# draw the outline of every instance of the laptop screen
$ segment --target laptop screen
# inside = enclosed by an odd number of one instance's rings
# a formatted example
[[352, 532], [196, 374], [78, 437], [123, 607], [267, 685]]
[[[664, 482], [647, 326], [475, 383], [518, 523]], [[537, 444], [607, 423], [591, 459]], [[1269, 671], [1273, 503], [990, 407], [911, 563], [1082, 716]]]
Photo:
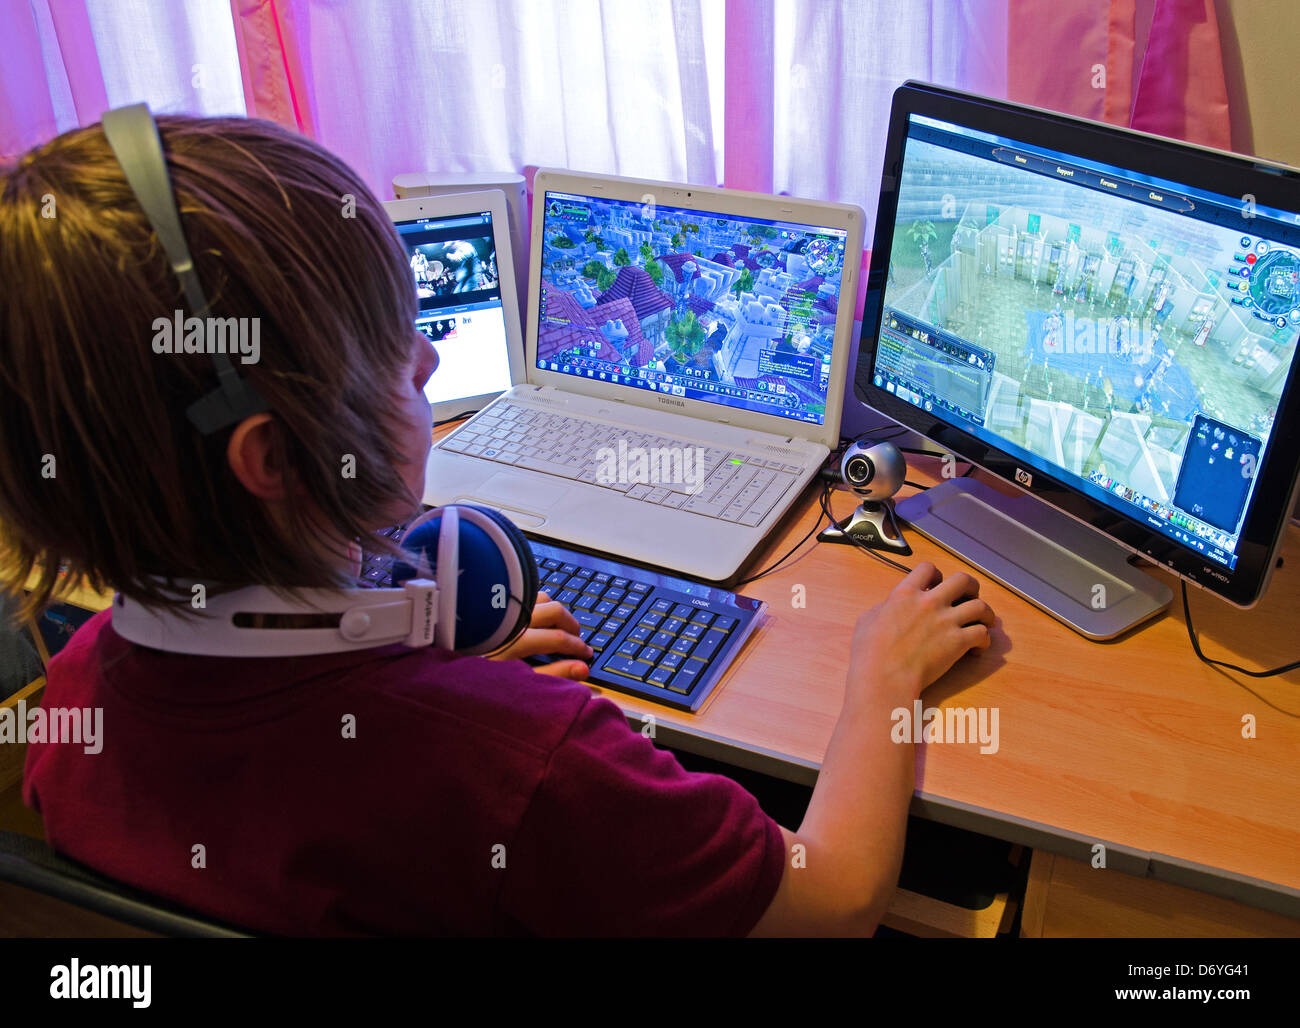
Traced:
[[545, 193], [537, 354], [537, 368], [642, 389], [817, 424], [824, 423], [847, 236], [843, 230], [549, 191]]
[[397, 221], [396, 227], [406, 247], [418, 295], [419, 313], [414, 324], [434, 342], [439, 356], [438, 369], [425, 386], [426, 397], [433, 404], [505, 391], [511, 387], [507, 338], [499, 282], [491, 212]]
[[875, 385], [1013, 456], [1230, 570], [1236, 566], [1239, 541], [1300, 335], [1300, 214], [1255, 206], [1253, 198], [1224, 195], [913, 114], [907, 134], [873, 378]]

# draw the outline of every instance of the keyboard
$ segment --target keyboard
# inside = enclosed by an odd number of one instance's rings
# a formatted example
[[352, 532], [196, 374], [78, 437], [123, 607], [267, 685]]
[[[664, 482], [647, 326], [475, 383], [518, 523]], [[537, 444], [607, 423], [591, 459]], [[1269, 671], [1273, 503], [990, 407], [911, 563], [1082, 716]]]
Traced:
[[801, 478], [802, 467], [751, 453], [679, 439], [499, 400], [438, 444], [441, 449], [622, 492], [631, 499], [749, 526], [757, 526]]
[[[698, 710], [730, 665], [766, 609], [766, 603], [719, 588], [577, 552], [554, 544], [530, 540], [541, 589], [570, 609], [580, 626], [580, 636], [595, 650], [588, 681], [685, 711]], [[391, 583], [391, 556], [366, 554], [360, 577], [371, 586], [384, 587]], [[405, 530], [398, 526], [381, 533], [397, 540]], [[537, 657], [529, 662], [542, 665], [555, 658]]]

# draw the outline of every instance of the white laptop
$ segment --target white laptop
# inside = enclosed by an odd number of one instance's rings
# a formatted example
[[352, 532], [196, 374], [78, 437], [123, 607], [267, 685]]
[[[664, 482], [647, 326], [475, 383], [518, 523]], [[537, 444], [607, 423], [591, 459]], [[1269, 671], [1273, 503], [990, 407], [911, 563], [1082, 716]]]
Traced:
[[524, 381], [522, 336], [510, 243], [506, 198], [501, 190], [481, 191], [389, 201], [384, 204], [406, 247], [418, 295], [416, 326], [433, 341], [440, 357], [438, 368], [424, 388], [437, 422], [478, 410], [513, 385]]
[[429, 457], [425, 503], [478, 502], [500, 510], [528, 533], [712, 581], [730, 581], [808, 483], [837, 442], [864, 232], [864, 215], [858, 207], [733, 191], [541, 170], [535, 177], [524, 379], [437, 445]]

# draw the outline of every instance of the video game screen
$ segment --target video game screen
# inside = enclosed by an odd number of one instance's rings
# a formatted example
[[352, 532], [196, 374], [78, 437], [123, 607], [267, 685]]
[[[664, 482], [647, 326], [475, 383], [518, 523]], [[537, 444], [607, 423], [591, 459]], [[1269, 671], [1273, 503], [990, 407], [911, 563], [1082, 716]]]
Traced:
[[818, 424], [824, 421], [847, 239], [846, 230], [710, 214], [706, 212], [547, 191], [545, 195], [537, 354], [537, 368]]
[[907, 139], [873, 375], [873, 383], [1044, 471], [1228, 568], [1235, 566], [1237, 545], [1300, 336], [1300, 236], [1294, 215], [1254, 208], [1242, 219], [1242, 198], [1220, 196], [914, 115]]
[[508, 347], [490, 211], [476, 214], [417, 219], [397, 223], [398, 232], [405, 244], [420, 308], [415, 324], [436, 346], [440, 363], [424, 389], [430, 404], [503, 392], [511, 387]]

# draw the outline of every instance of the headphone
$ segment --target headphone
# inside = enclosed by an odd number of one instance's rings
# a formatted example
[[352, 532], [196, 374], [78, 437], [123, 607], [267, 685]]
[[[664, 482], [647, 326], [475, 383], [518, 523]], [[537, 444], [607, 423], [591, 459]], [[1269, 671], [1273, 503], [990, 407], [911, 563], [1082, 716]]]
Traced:
[[[528, 627], [539, 589], [537, 566], [525, 535], [503, 515], [488, 508], [460, 503], [430, 510], [411, 523], [400, 542], [405, 553], [393, 566], [393, 588], [300, 591], [289, 598], [261, 585], [220, 593], [191, 608], [158, 611], [117, 594], [112, 607], [112, 628], [126, 640], [163, 651], [210, 656], [295, 656], [341, 652], [401, 643], [411, 647], [431, 645], [468, 654], [486, 654], [509, 644]], [[208, 307], [181, 225], [157, 126], [145, 103], [105, 111], [101, 123], [104, 135], [165, 253], [194, 317]], [[208, 436], [269, 408], [262, 395], [238, 373], [226, 354], [213, 353], [218, 385], [186, 408], [187, 418], [200, 433]], [[316, 627], [296, 627], [303, 614], [323, 623]], [[175, 583], [181, 590], [199, 583]]]
[[[207, 656], [283, 657], [345, 652], [401, 643], [411, 648], [432, 645], [467, 655], [488, 654], [511, 643], [528, 627], [539, 589], [538, 570], [528, 541], [519, 528], [497, 511], [470, 504], [454, 504], [430, 510], [412, 522], [400, 542], [405, 553], [393, 563], [393, 588], [302, 590], [287, 598], [265, 586], [254, 586], [206, 597], [200, 607], [162, 610], [146, 607], [122, 595], [115, 596], [112, 617], [113, 630], [130, 642], [168, 652]], [[312, 615], [319, 625], [300, 627], [301, 615]], [[192, 588], [195, 583], [180, 582], [177, 589]]]

